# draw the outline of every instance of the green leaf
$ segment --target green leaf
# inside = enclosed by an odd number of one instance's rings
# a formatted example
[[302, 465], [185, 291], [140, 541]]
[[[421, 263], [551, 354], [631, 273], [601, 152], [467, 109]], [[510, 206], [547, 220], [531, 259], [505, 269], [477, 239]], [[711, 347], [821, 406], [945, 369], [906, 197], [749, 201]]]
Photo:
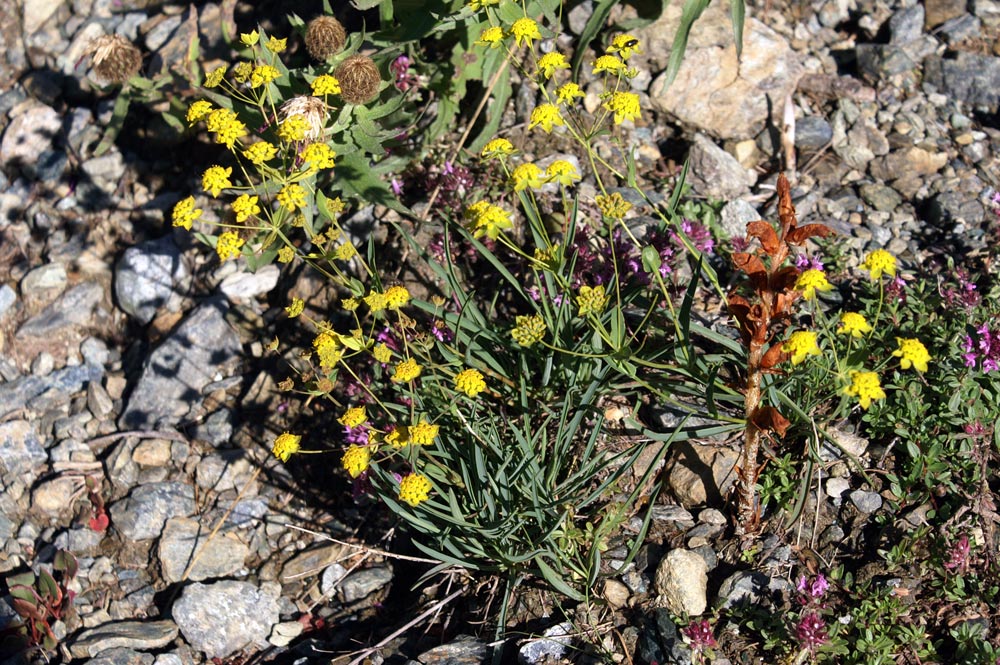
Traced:
[[131, 99], [131, 95], [128, 90], [123, 89], [116, 98], [111, 119], [109, 121], [106, 129], [99, 144], [94, 152], [94, 156], [97, 157], [102, 155], [109, 150], [114, 143], [122, 128], [127, 114]]
[[339, 156], [336, 170], [338, 177], [336, 182], [346, 194], [354, 196], [367, 203], [372, 203], [384, 206], [406, 215], [412, 215], [411, 211], [398, 200], [385, 181], [377, 176], [367, 157], [356, 153]]
[[575, 81], [578, 76], [580, 65], [584, 55], [588, 50], [587, 48], [606, 24], [612, 8], [618, 4], [617, 0], [598, 0], [594, 5], [592, 14], [588, 19], [578, 39], [581, 48], [574, 49], [574, 54], [572, 60], [572, 69]]
[[543, 578], [555, 589], [566, 596], [577, 601], [582, 601], [586, 598], [575, 589], [567, 584], [562, 577], [550, 566], [546, 563], [541, 555], [534, 559], [534, 563], [537, 567]]
[[[694, 23], [700, 16], [709, 4], [710, 0], [686, 0], [682, 12], [681, 18], [672, 44], [672, 48], [666, 71], [666, 79], [663, 85], [665, 89], [672, 84], [681, 66], [685, 52], [690, 32]], [[661, 89], [661, 93], [666, 91]]]
[[731, 19], [737, 55], [737, 60], [741, 59], [742, 54], [745, 12], [745, 0], [731, 0]]

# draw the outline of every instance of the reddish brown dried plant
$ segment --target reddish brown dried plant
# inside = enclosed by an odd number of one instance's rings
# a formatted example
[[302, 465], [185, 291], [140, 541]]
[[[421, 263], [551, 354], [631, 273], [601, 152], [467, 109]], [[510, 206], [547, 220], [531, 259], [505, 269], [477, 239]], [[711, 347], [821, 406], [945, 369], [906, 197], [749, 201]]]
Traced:
[[825, 237], [833, 232], [825, 225], [812, 223], [798, 228], [788, 180], [781, 174], [777, 182], [779, 226], [777, 233], [770, 223], [763, 221], [750, 222], [747, 227], [747, 242], [756, 239], [759, 244], [750, 252], [733, 253], [733, 266], [746, 274], [750, 293], [749, 298], [733, 293], [728, 296], [728, 309], [738, 323], [742, 341], [748, 351], [745, 391], [745, 406], [746, 424], [743, 448], [737, 468], [736, 488], [738, 505], [736, 526], [737, 536], [744, 537], [756, 534], [760, 526], [759, 506], [756, 495], [756, 482], [762, 467], [758, 462], [760, 445], [763, 437], [783, 437], [790, 423], [773, 405], [762, 405], [762, 378], [767, 373], [778, 373], [775, 367], [788, 358], [779, 337], [792, 313], [792, 305], [800, 294], [794, 287], [799, 272], [793, 265], [786, 265], [791, 245], [800, 246], [813, 236]]

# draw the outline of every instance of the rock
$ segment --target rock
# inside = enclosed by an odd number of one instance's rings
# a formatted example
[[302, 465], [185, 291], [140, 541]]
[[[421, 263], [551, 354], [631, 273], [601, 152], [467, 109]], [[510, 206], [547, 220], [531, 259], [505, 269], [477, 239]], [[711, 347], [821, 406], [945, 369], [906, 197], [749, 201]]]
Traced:
[[115, 293], [119, 307], [143, 324], [151, 322], [158, 311], [182, 288], [189, 274], [180, 250], [171, 235], [130, 247], [125, 251], [115, 267]]
[[77, 658], [93, 657], [112, 648], [125, 648], [142, 651], [162, 648], [172, 642], [178, 636], [178, 629], [174, 622], [169, 620], [159, 621], [128, 621], [108, 623], [82, 632], [71, 642], [70, 653]]
[[49, 263], [33, 269], [27, 273], [21, 281], [20, 288], [22, 294], [26, 299], [35, 296], [37, 291], [62, 291], [67, 283], [67, 274], [64, 266], [60, 263]]
[[99, 381], [102, 373], [101, 368], [90, 365], [77, 365], [54, 371], [45, 377], [29, 376], [16, 379], [0, 386], [0, 401], [6, 412], [15, 411], [26, 406], [43, 411], [57, 404], [69, 403], [70, 395], [81, 390], [87, 381]]
[[190, 485], [179, 482], [157, 482], [135, 488], [129, 496], [113, 504], [110, 508], [112, 523], [125, 537], [131, 540], [146, 540], [159, 537], [167, 521], [173, 517], [187, 517], [195, 512], [194, 491]]
[[657, 568], [654, 583], [654, 587], [659, 596], [656, 601], [658, 606], [667, 608], [675, 614], [686, 616], [699, 616], [705, 611], [707, 604], [707, 566], [705, 560], [696, 553], [681, 549], [674, 549], [662, 559]]
[[[15, 479], [20, 479], [28, 486], [36, 479], [42, 467], [48, 459], [36, 423], [25, 420], [11, 420], [0, 424], [0, 481], [6, 486]], [[4, 404], [4, 409], [11, 408], [11, 403], [3, 400], [3, 387], [0, 387], [0, 404]]]
[[932, 199], [927, 207], [927, 221], [939, 228], [946, 228], [958, 222], [977, 225], [985, 221], [985, 210], [982, 204], [972, 196], [958, 191], [946, 191], [937, 195]]
[[32, 504], [34, 508], [50, 515], [57, 515], [72, 510], [72, 499], [81, 483], [76, 479], [70, 476], [58, 476], [43, 482], [36, 487], [32, 494]]
[[924, 4], [925, 14], [925, 26], [929, 31], [950, 20], [966, 13], [967, 0], [925, 0]]
[[943, 94], [981, 110], [996, 113], [1000, 104], [1000, 58], [992, 56], [980, 55], [962, 51], [958, 53], [953, 59], [937, 56], [928, 57], [924, 63], [924, 77], [926, 82], [934, 86]]
[[125, 171], [125, 165], [121, 153], [115, 148], [100, 156], [89, 159], [81, 164], [81, 170], [93, 185], [106, 194], [112, 194], [117, 190], [122, 177]]
[[[695, 23], [688, 42], [683, 63], [674, 82], [667, 88], [665, 74], [655, 79], [649, 90], [651, 102], [656, 109], [669, 113], [682, 122], [718, 138], [746, 139], [754, 137], [768, 120], [771, 108], [781, 109], [785, 99], [794, 89], [800, 68], [797, 58], [783, 37], [754, 18], [747, 18], [744, 29], [742, 59], [737, 60], [729, 12], [719, 5], [710, 5]], [[681, 4], [668, 4], [657, 21], [636, 33], [652, 58], [651, 69], [665, 70], [682, 12]]]
[[208, 658], [225, 658], [242, 649], [266, 644], [265, 638], [278, 621], [280, 586], [276, 584], [265, 584], [259, 587], [249, 582], [227, 580], [209, 584], [195, 583], [186, 587], [172, 609], [172, 614], [185, 640], [194, 648], [205, 653]]
[[985, 26], [992, 28], [1000, 27], [1000, 3], [995, 0], [973, 0], [972, 5], [972, 11], [973, 15], [980, 19]]
[[340, 582], [346, 577], [348, 571], [345, 567], [338, 563], [334, 563], [323, 570], [320, 580], [320, 590], [324, 597], [332, 597], [336, 591]]
[[117, 647], [101, 652], [99, 656], [92, 658], [87, 661], [88, 665], [152, 665], [155, 659], [153, 655], [139, 652], [123, 647]]
[[387, 589], [392, 581], [392, 569], [386, 565], [355, 571], [342, 580], [339, 585], [340, 593], [344, 603], [351, 603], [359, 601], [382, 589]]
[[244, 271], [235, 272], [228, 275], [221, 282], [219, 288], [230, 300], [240, 300], [252, 298], [269, 292], [276, 286], [280, 273], [277, 265], [269, 264], [254, 272]]
[[16, 338], [23, 341], [27, 338], [51, 338], [62, 332], [66, 332], [75, 328], [92, 325], [94, 313], [103, 300], [105, 291], [101, 285], [95, 282], [84, 282], [71, 288], [40, 312], [23, 323], [16, 334]]
[[102, 419], [110, 415], [114, 408], [114, 403], [110, 396], [100, 383], [92, 381], [88, 383], [87, 390], [87, 400], [88, 408], [95, 418]]
[[348, 551], [347, 547], [336, 543], [332, 543], [307, 550], [297, 555], [285, 563], [279, 579], [282, 584], [288, 584], [318, 575], [328, 566], [345, 557]]
[[602, 595], [613, 609], [620, 609], [626, 606], [630, 597], [630, 591], [626, 585], [616, 580], [611, 579], [607, 579], [604, 583]]
[[169, 583], [180, 582], [188, 565], [194, 562], [187, 579], [197, 581], [228, 576], [242, 568], [245, 560], [250, 554], [249, 547], [242, 542], [238, 535], [230, 531], [220, 530], [211, 540], [207, 539], [212, 528], [204, 526], [194, 519], [178, 517], [167, 520], [160, 540], [158, 552], [164, 579]]
[[37, 105], [26, 110], [12, 119], [0, 141], [0, 162], [9, 167], [19, 168], [29, 177], [36, 174], [36, 166], [39, 156], [46, 152], [51, 151], [62, 128], [61, 116], [49, 106]]
[[[241, 491], [254, 477], [255, 466], [244, 449], [220, 451], [206, 455], [198, 466], [196, 472], [196, 482], [200, 488], [220, 492], [231, 490]], [[251, 496], [257, 493], [255, 486], [245, 490], [244, 495]]]
[[851, 501], [859, 511], [865, 514], [871, 514], [878, 510], [882, 505], [882, 497], [876, 492], [860, 490], [854, 490], [849, 495]]
[[132, 453], [132, 458], [135, 463], [141, 466], [150, 466], [155, 467], [168, 465], [171, 461], [171, 453], [172, 441], [165, 439], [145, 439], [138, 443]]
[[846, 478], [835, 477], [827, 480], [825, 487], [825, 491], [828, 496], [834, 499], [835, 505], [839, 505], [843, 494], [850, 489], [850, 481]]
[[861, 186], [859, 192], [863, 200], [878, 211], [890, 212], [896, 209], [902, 202], [902, 198], [900, 194], [890, 187], [885, 185], [874, 183], [870, 183]]
[[674, 459], [669, 471], [668, 482], [673, 494], [684, 507], [688, 508], [702, 504], [723, 505], [722, 497], [728, 492], [735, 480], [734, 468], [739, 456], [737, 452], [727, 447], [714, 446], [687, 442], [672, 445]]
[[734, 198], [723, 207], [720, 214], [720, 224], [729, 239], [738, 238], [744, 238], [746, 234], [747, 224], [752, 221], [758, 221], [762, 218], [752, 204], [742, 199]]
[[742, 166], [737, 159], [724, 150], [703, 134], [699, 133], [695, 137], [689, 156], [691, 167], [689, 180], [694, 190], [703, 195], [713, 199], [728, 200], [736, 198], [749, 192], [749, 188], [756, 182], [756, 175]]
[[[637, 662], [646, 663], [670, 663], [674, 665], [691, 665], [691, 650], [684, 641], [668, 610], [662, 608], [654, 609], [652, 617], [647, 617], [643, 620], [636, 647]], [[719, 662], [716, 658], [712, 662]]]
[[570, 636], [575, 630], [572, 624], [568, 622], [564, 622], [551, 627], [545, 630], [541, 639], [529, 639], [518, 651], [518, 662], [524, 665], [539, 665], [554, 660], [558, 661], [564, 658], [569, 650], [572, 641]]
[[718, 593], [718, 598], [722, 600], [720, 609], [726, 610], [735, 607], [746, 607], [757, 604], [761, 601], [768, 589], [770, 581], [767, 575], [753, 571], [738, 571], [723, 581]]
[[869, 443], [867, 439], [847, 430], [831, 427], [826, 430], [834, 442], [824, 439], [819, 453], [821, 461], [828, 462], [841, 459], [845, 453], [853, 458], [860, 458], [866, 451]]
[[489, 646], [469, 636], [458, 636], [453, 642], [436, 647], [418, 656], [418, 662], [423, 665], [478, 665], [487, 661], [490, 653]]
[[214, 298], [196, 308], [165, 341], [147, 358], [140, 378], [120, 419], [120, 426], [129, 429], [146, 429], [179, 423], [200, 401], [201, 392], [204, 387], [233, 371], [238, 361], [241, 348], [238, 336], [225, 319], [224, 313], [226, 308], [224, 301]]
[[834, 132], [832, 145], [834, 152], [852, 168], [864, 170], [869, 162], [877, 156], [886, 155], [889, 150], [889, 145], [885, 136], [870, 117], [860, 117], [851, 123], [848, 130], [849, 117], [854, 111], [850, 107], [854, 105], [847, 100], [841, 100], [841, 107], [834, 116], [833, 128]]
[[25, 35], [31, 35], [39, 30], [59, 9], [64, 4], [64, 0], [23, 0], [22, 8], [23, 14], [23, 27]]
[[925, 18], [925, 9], [920, 3], [912, 6], [898, 9], [889, 20], [890, 44], [904, 45], [917, 39], [922, 36]]
[[106, 532], [95, 531], [88, 526], [79, 526], [62, 532], [54, 542], [55, 546], [68, 551], [78, 556], [91, 556], [96, 553]]
[[932, 153], [922, 148], [915, 147], [892, 151], [892, 152], [871, 162], [869, 172], [874, 178], [885, 181], [891, 181], [911, 174], [922, 175], [931, 175], [942, 169], [947, 164], [948, 158], [945, 152]]
[[234, 427], [234, 418], [232, 412], [226, 408], [214, 412], [194, 429], [194, 438], [210, 443], [214, 447], [222, 447], [229, 443], [233, 435]]
[[833, 130], [829, 122], [824, 118], [817, 116], [808, 116], [795, 121], [795, 145], [798, 149], [815, 151], [825, 146], [833, 140]]
[[272, 645], [278, 647], [283, 647], [287, 646], [304, 631], [304, 625], [298, 621], [288, 621], [275, 624], [267, 641]]
[[942, 37], [950, 44], [954, 44], [979, 37], [982, 29], [982, 23], [979, 18], [968, 14], [963, 15], [949, 20], [940, 27], [938, 34]]
[[0, 285], [0, 322], [4, 319], [8, 313], [12, 312], [17, 299], [17, 294], [8, 284]]

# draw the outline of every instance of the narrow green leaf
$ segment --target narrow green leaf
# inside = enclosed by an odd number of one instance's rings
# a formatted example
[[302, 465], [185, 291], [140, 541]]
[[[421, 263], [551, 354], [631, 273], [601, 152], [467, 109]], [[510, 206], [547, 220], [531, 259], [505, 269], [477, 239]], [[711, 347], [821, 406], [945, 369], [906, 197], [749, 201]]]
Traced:
[[686, 0], [683, 8], [681, 18], [672, 44], [672, 48], [666, 71], [666, 79], [663, 85], [665, 89], [672, 84], [676, 77], [682, 63], [691, 29], [694, 23], [700, 16], [709, 4], [710, 0]]
[[742, 55], [745, 13], [745, 0], [731, 0], [731, 18], [737, 56], [739, 61]]
[[599, 0], [594, 3], [592, 15], [588, 19], [578, 39], [581, 48], [574, 49], [574, 55], [571, 61], [574, 80], [578, 77], [580, 65], [584, 55], [588, 51], [587, 47], [591, 43], [606, 24], [612, 8], [617, 4], [617, 0]]

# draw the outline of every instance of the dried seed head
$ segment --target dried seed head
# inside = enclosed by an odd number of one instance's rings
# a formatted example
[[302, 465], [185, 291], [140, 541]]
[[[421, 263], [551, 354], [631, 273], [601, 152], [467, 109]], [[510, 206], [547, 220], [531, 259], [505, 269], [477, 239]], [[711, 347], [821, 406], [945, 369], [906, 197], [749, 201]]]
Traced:
[[306, 48], [310, 55], [317, 60], [324, 61], [342, 49], [346, 39], [346, 32], [343, 26], [336, 18], [329, 16], [321, 16], [314, 19], [308, 24], [305, 35]]
[[315, 97], [302, 95], [291, 98], [280, 107], [280, 120], [284, 121], [293, 116], [301, 116], [307, 123], [309, 127], [306, 133], [306, 139], [312, 141], [316, 140], [322, 137], [324, 127], [327, 116], [327, 108], [323, 100]]
[[334, 75], [340, 83], [342, 99], [348, 103], [361, 104], [368, 102], [376, 96], [381, 82], [381, 77], [375, 63], [366, 56], [356, 55], [348, 58], [336, 68]]
[[100, 80], [111, 83], [123, 83], [137, 73], [140, 69], [142, 57], [140, 50], [122, 35], [104, 35], [94, 40], [87, 48], [87, 53], [92, 59], [92, 67], [95, 74]]

